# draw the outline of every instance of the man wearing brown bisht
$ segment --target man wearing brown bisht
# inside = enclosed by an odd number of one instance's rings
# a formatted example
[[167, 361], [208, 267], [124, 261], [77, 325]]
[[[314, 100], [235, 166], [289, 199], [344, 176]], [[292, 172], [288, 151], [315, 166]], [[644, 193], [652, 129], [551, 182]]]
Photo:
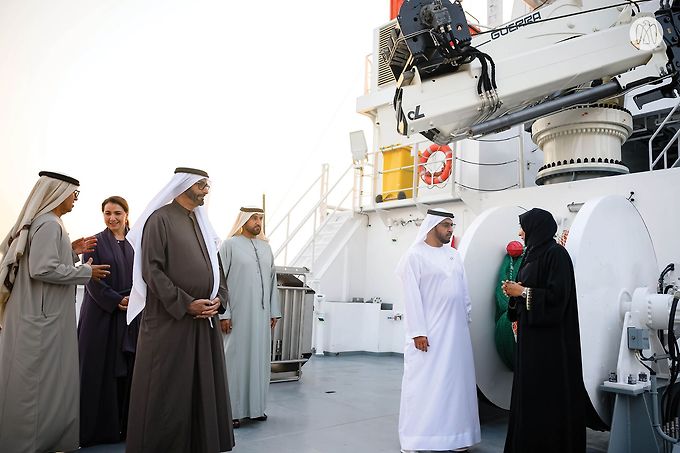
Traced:
[[0, 268], [0, 398], [0, 452], [23, 453], [72, 450], [78, 447], [79, 405], [78, 355], [75, 318], [75, 285], [106, 277], [108, 265], [93, 265], [91, 260], [80, 266], [75, 266], [79, 254], [91, 250], [96, 243], [95, 237], [82, 238], [71, 242], [60, 217], [72, 210], [79, 193], [79, 183], [75, 178], [52, 172], [39, 172], [40, 177], [24, 205], [15, 224], [0, 245], [0, 253], [4, 254]]
[[203, 205], [210, 188], [208, 174], [200, 169], [176, 168], [174, 177], [149, 204], [125, 238], [134, 246], [133, 286], [130, 296], [127, 315], [128, 322], [143, 310], [140, 327], [130, 400], [126, 452], [131, 453], [217, 453], [231, 450], [234, 445], [231, 414], [218, 312], [224, 312], [227, 301], [227, 291], [218, 256], [219, 237], [212, 228]]

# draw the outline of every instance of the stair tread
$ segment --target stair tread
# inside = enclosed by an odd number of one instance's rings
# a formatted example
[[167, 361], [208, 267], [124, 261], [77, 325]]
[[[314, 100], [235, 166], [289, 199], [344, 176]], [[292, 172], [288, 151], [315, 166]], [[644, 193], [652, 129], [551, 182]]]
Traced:
[[[313, 247], [311, 242], [291, 261], [292, 265], [299, 266], [304, 266], [311, 270], [315, 265], [320, 265], [319, 258], [324, 257], [322, 263], [330, 258], [324, 256], [330, 246], [337, 244], [336, 238], [350, 220], [354, 219], [354, 215], [352, 211], [346, 212], [340, 212], [330, 216], [322, 223], [323, 229], [317, 233]], [[312, 247], [314, 250], [314, 260], [312, 260]]]

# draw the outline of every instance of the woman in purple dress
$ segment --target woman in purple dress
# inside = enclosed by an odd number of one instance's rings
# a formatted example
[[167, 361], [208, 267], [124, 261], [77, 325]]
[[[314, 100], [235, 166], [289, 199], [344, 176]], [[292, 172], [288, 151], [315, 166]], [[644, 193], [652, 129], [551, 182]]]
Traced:
[[128, 228], [128, 203], [121, 196], [111, 196], [101, 204], [106, 229], [96, 235], [97, 243], [95, 250], [84, 255], [83, 260], [93, 259], [93, 263], [110, 265], [110, 275], [98, 281], [92, 280], [87, 283], [78, 326], [81, 392], [80, 407], [80, 447], [104, 443], [114, 443], [125, 439], [129, 401], [129, 393], [132, 376], [138, 328], [138, 318], [128, 327], [126, 320], [128, 297], [132, 285], [133, 249], [125, 239]]

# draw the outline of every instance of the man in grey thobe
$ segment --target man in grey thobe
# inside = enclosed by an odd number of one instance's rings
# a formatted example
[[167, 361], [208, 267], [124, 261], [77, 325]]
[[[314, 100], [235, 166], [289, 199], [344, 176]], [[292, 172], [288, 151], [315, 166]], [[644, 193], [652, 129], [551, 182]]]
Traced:
[[0, 452], [22, 453], [73, 450], [78, 448], [79, 430], [79, 396], [78, 355], [75, 318], [75, 290], [77, 284], [83, 284], [92, 278], [103, 278], [109, 265], [92, 265], [91, 261], [76, 268], [77, 254], [91, 250], [96, 242], [95, 237], [83, 238], [71, 243], [60, 217], [71, 211], [78, 196], [79, 181], [67, 176], [50, 172], [40, 172], [40, 177], [24, 206], [15, 225], [0, 245], [0, 252], [4, 254], [0, 270], [0, 370]]
[[234, 444], [223, 350], [217, 315], [227, 301], [227, 291], [222, 273], [219, 269], [217, 244], [219, 239], [210, 225], [202, 205], [210, 187], [207, 173], [197, 169], [177, 168], [173, 179], [150, 204], [126, 237], [136, 250], [133, 271], [133, 286], [128, 307], [128, 321], [134, 318], [143, 308], [131, 389], [126, 452], [131, 453], [217, 453], [231, 450]]
[[277, 286], [273, 255], [262, 229], [264, 210], [257, 208], [242, 208], [228, 239], [224, 241], [220, 249], [220, 254], [230, 293], [230, 301], [226, 312], [220, 316], [224, 338], [226, 361], [228, 365], [229, 386], [232, 408], [233, 424], [236, 428], [240, 426], [240, 419], [247, 418], [263, 421], [268, 418], [265, 412], [271, 367], [271, 332], [281, 314], [277, 293]]

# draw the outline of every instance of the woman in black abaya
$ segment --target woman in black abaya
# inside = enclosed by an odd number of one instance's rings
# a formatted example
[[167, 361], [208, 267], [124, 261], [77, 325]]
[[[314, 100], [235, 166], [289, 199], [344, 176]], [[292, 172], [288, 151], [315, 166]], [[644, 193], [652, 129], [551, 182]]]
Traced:
[[586, 424], [599, 429], [603, 427], [590, 401], [583, 383], [577, 299], [572, 261], [566, 249], [553, 239], [558, 228], [551, 214], [544, 210], [535, 208], [519, 216], [521, 236], [526, 244], [525, 256], [518, 274], [517, 283], [508, 281], [503, 283], [503, 290], [510, 297], [508, 317], [511, 321], [518, 321], [517, 345], [509, 422], [504, 453], [563, 453], [586, 452]]

